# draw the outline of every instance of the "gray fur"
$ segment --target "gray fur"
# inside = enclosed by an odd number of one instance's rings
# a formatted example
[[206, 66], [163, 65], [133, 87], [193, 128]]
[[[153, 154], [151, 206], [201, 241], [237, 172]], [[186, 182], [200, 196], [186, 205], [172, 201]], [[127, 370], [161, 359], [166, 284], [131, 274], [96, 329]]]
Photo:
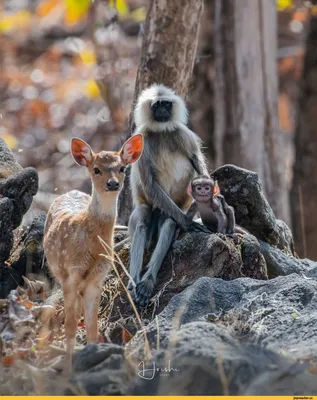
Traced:
[[[137, 286], [135, 299], [141, 305], [146, 303], [151, 295], [157, 274], [174, 237], [176, 227], [176, 223], [185, 230], [209, 231], [200, 224], [192, 221], [181, 208], [176, 205], [173, 199], [179, 197], [178, 194], [186, 193], [188, 185], [195, 175], [208, 174], [204, 157], [201, 151], [201, 142], [197, 135], [187, 127], [187, 111], [184, 101], [171, 90], [163, 85], [154, 85], [142, 92], [137, 102], [134, 115], [136, 126], [134, 134], [144, 134], [144, 147], [142, 157], [132, 166], [130, 179], [133, 201], [136, 208], [132, 214], [129, 223], [129, 231], [132, 236], [132, 242], [130, 262], [130, 273]], [[140, 281], [144, 248], [153, 231], [149, 223], [155, 223], [155, 227], [159, 232], [157, 244], [149, 263], [147, 271]], [[154, 121], [151, 112], [151, 105], [160, 100], [171, 101], [173, 105], [171, 121], [163, 122]], [[160, 217], [157, 225], [153, 213], [149, 217], [150, 211], [144, 211], [146, 206], [140, 202], [138, 195], [141, 190], [150, 210], [159, 210], [164, 214]]]
[[132, 239], [132, 243], [130, 255], [130, 274], [135, 284], [138, 284], [140, 281], [141, 268], [143, 263], [144, 250], [146, 246], [147, 240], [147, 233], [148, 227], [151, 221], [152, 213], [151, 207], [143, 204], [136, 208], [132, 213], [129, 222], [129, 235]]
[[[192, 195], [195, 200], [186, 214], [189, 218], [193, 218], [198, 211], [203, 223], [210, 231], [225, 234], [231, 234], [235, 233], [235, 216], [233, 207], [229, 206], [221, 194], [213, 195], [214, 191], [215, 181], [207, 176], [201, 176], [193, 180], [191, 185], [192, 189]], [[210, 186], [210, 190], [203, 201], [198, 199], [197, 186]]]

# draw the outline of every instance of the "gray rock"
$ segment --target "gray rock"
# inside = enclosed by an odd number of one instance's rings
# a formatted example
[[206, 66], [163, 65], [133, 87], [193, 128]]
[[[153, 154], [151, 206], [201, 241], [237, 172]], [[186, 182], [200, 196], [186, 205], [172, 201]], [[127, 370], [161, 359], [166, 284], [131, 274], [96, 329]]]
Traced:
[[[133, 368], [129, 361], [124, 356], [124, 350], [122, 347], [110, 344], [99, 344], [97, 345], [88, 345], [80, 352], [76, 356], [73, 364], [74, 372], [71, 381], [75, 388], [77, 393], [86, 393], [89, 395], [123, 395], [127, 394], [128, 385], [131, 380]], [[71, 390], [65, 394], [74, 394]]]
[[[173, 246], [167, 255], [160, 271], [151, 302], [146, 308], [139, 311], [144, 320], [152, 320], [154, 315], [162, 311], [172, 297], [188, 287], [201, 277], [219, 277], [226, 280], [230, 280], [245, 276], [260, 279], [267, 279], [267, 272], [265, 260], [261, 253], [260, 245], [255, 237], [249, 234], [237, 235], [233, 238], [220, 236], [216, 234], [194, 233], [187, 233], [179, 240], [175, 241]], [[114, 324], [119, 321], [120, 330], [110, 328], [108, 334], [114, 342], [121, 343], [121, 326], [125, 327], [133, 334], [136, 329], [132, 319], [133, 311], [125, 293], [121, 287], [122, 296], [118, 297], [113, 308], [109, 321]], [[125, 265], [129, 265], [129, 248], [125, 247], [119, 254], [121, 259]], [[145, 265], [149, 258], [149, 254], [145, 255]], [[124, 277], [126, 285], [128, 279]]]
[[[186, 290], [172, 299], [156, 321], [151, 322], [146, 329], [147, 336], [157, 367], [163, 368], [167, 361], [171, 359], [171, 367], [180, 369], [162, 377], [158, 372], [151, 382], [136, 376], [131, 387], [133, 394], [210, 394], [219, 395], [225, 393], [233, 394], [256, 393], [256, 388], [266, 385], [265, 393], [294, 395], [299, 393], [312, 394], [317, 391], [317, 383], [314, 375], [309, 372], [309, 362], [302, 366], [297, 359], [315, 359], [317, 355], [316, 333], [317, 319], [316, 294], [317, 284], [316, 280], [308, 280], [295, 274], [266, 281], [260, 281], [242, 277], [228, 283], [220, 279], [201, 278]], [[145, 360], [144, 345], [144, 334], [140, 331], [127, 346], [127, 354], [138, 354], [141, 362]], [[160, 351], [156, 352], [158, 340]], [[199, 381], [194, 380], [199, 375]]]
[[[44, 253], [42, 241], [46, 215], [44, 212], [36, 215], [31, 223], [24, 225], [20, 228], [15, 230], [15, 238], [13, 246], [10, 249], [10, 256], [8, 259], [8, 265], [0, 266], [0, 298], [6, 298], [9, 293], [19, 285], [23, 285], [23, 280], [22, 276], [27, 276], [29, 277], [47, 281], [48, 288], [53, 286], [53, 278], [49, 272]], [[7, 243], [9, 231], [6, 231], [5, 238], [1, 243]]]
[[4, 263], [8, 258], [10, 254], [11, 249], [13, 245], [13, 235], [12, 222], [13, 204], [11, 200], [7, 198], [0, 198], [0, 265]]
[[221, 191], [229, 205], [234, 206], [237, 224], [246, 229], [256, 237], [272, 245], [276, 245], [281, 249], [287, 249], [295, 256], [294, 245], [291, 231], [283, 221], [276, 220], [274, 213], [264, 195], [259, 177], [257, 173], [232, 165], [227, 164], [213, 171], [212, 176], [218, 181]]
[[299, 259], [290, 254], [286, 251], [283, 251], [276, 247], [271, 246], [267, 243], [260, 240], [261, 251], [266, 261], [268, 272], [269, 277], [276, 277], [282, 275], [287, 275], [293, 273], [297, 273], [301, 275], [305, 275], [309, 277], [313, 277], [317, 278], [317, 262], [307, 259]]
[[29, 167], [8, 177], [8, 178], [0, 180], [0, 195], [7, 198], [11, 200], [13, 205], [14, 210], [12, 214], [12, 229], [16, 229], [20, 224], [24, 215], [28, 210], [33, 200], [33, 196], [37, 193], [38, 187], [38, 176], [37, 171], [33, 168]]
[[[32, 268], [37, 263], [36, 269], [40, 269], [44, 262], [38, 262], [38, 250], [36, 254], [28, 250], [20, 252], [21, 256], [20, 261], [16, 256], [16, 247], [20, 247], [21, 241], [24, 241], [23, 232], [19, 232], [15, 231], [19, 226], [25, 213], [27, 212], [38, 189], [38, 175], [36, 170], [30, 167], [23, 169], [14, 158], [14, 156], [2, 138], [0, 138], [0, 298], [4, 298], [9, 294], [11, 290], [16, 288], [18, 284], [22, 284], [22, 275], [25, 274], [27, 260], [32, 263]], [[42, 241], [42, 236], [38, 239], [38, 243]], [[36, 228], [32, 235], [39, 230]], [[43, 250], [40, 257], [43, 259]]]

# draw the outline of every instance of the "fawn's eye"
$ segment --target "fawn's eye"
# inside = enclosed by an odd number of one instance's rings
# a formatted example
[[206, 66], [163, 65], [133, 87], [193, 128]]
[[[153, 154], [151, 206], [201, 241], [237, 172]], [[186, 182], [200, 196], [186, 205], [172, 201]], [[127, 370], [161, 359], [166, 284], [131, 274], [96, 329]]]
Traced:
[[126, 167], [122, 166], [120, 169], [120, 173], [126, 172], [125, 171]]
[[99, 169], [100, 168], [94, 167], [96, 168], [93, 168], [94, 173], [97, 175], [101, 173]]

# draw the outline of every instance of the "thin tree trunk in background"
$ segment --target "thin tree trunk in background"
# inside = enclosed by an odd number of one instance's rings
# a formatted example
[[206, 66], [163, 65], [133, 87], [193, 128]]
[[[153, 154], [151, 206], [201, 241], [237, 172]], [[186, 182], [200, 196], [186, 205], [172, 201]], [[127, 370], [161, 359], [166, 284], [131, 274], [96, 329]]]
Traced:
[[[153, 83], [162, 83], [169, 87], [173, 88], [181, 96], [186, 97], [193, 69], [198, 39], [199, 26], [203, 8], [203, 0], [151, 0], [149, 6], [145, 26], [140, 64], [138, 70], [134, 95], [134, 104], [141, 91]], [[132, 204], [128, 179], [126, 179], [124, 188], [119, 198], [119, 202], [118, 206], [119, 214], [118, 222], [121, 224], [127, 224], [132, 208]], [[130, 131], [133, 132], [133, 122], [131, 117], [130, 127]]]
[[209, 167], [214, 169], [217, 150], [218, 151], [214, 136], [214, 87], [215, 71], [214, 48], [213, 40], [215, 32], [214, 20], [215, 0], [205, 0], [200, 32], [197, 54], [197, 63], [195, 64], [190, 91], [189, 101], [190, 115], [190, 121], [194, 132], [203, 140], [205, 148], [204, 153], [208, 160]]
[[284, 168], [282, 135], [279, 129], [277, 100], [278, 92], [276, 54], [277, 48], [276, 4], [275, 0], [215, 0], [215, 59], [216, 67], [215, 90], [215, 121], [216, 165], [227, 163], [234, 164], [257, 172], [262, 182], [264, 190], [277, 217], [289, 223], [289, 199]]
[[295, 136], [295, 151], [296, 153], [293, 174], [293, 185], [291, 193], [292, 219], [296, 250], [300, 256], [317, 260], [317, 213], [316, 209], [317, 189], [317, 83], [317, 16], [312, 14], [306, 42], [306, 48], [299, 100], [299, 105], [297, 126]]

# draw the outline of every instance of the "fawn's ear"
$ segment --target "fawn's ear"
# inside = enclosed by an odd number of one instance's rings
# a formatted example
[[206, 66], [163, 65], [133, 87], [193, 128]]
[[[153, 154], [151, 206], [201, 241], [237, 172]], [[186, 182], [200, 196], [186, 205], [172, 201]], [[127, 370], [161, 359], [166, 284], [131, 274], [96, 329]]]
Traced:
[[129, 138], [123, 145], [119, 153], [122, 159], [125, 164], [131, 164], [135, 162], [141, 157], [143, 149], [144, 143], [142, 134], [136, 134]]
[[91, 162], [93, 157], [93, 153], [91, 148], [86, 142], [81, 139], [77, 138], [72, 138], [71, 143], [71, 153], [75, 161], [78, 165], [84, 166], [88, 166], [89, 162]]

